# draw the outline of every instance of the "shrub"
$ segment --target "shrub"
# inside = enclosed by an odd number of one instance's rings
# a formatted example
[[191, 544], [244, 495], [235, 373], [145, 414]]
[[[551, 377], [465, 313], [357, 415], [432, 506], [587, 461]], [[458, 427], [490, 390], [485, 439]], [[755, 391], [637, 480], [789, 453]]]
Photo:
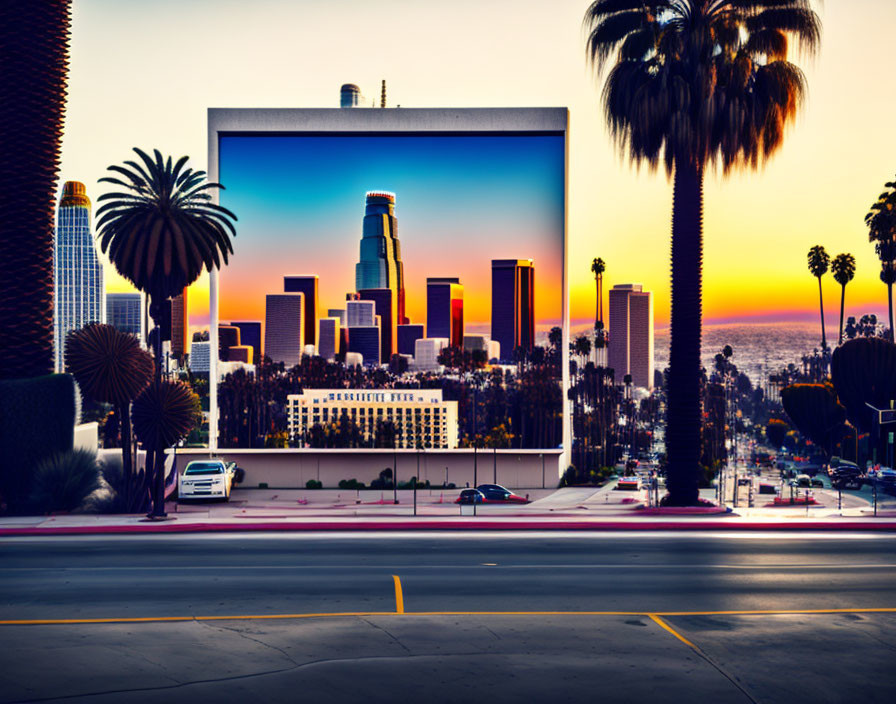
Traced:
[[107, 457], [102, 463], [101, 470], [102, 477], [109, 490], [109, 494], [105, 497], [97, 497], [96, 501], [92, 502], [92, 512], [103, 513], [119, 513], [132, 514], [146, 513], [151, 505], [146, 473], [144, 468], [137, 469], [131, 473], [125, 473], [121, 455]]
[[364, 483], [358, 481], [354, 478], [347, 480], [340, 480], [338, 484], [338, 489], [351, 490], [358, 490], [366, 488]]
[[306, 483], [306, 489], [315, 490], [322, 489], [322, 482], [314, 479], [309, 479]]
[[82, 449], [77, 449], [66, 452], [57, 453], [39, 463], [35, 469], [30, 497], [30, 504], [33, 510], [43, 513], [75, 510], [82, 506], [87, 498], [103, 486], [96, 452]]

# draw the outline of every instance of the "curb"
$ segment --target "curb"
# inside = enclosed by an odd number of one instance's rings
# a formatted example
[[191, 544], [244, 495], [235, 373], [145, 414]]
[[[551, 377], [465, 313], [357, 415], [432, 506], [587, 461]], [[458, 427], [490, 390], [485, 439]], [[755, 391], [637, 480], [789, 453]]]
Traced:
[[816, 521], [802, 522], [734, 522], [730, 520], [703, 519], [689, 522], [663, 520], [639, 521], [504, 521], [500, 522], [476, 520], [463, 522], [423, 520], [419, 521], [315, 522], [259, 522], [235, 525], [231, 523], [175, 523], [135, 525], [34, 527], [0, 529], [0, 537], [78, 535], [187, 533], [258, 532], [369, 532], [444, 531], [457, 532], [480, 531], [572, 531], [576, 532], [713, 531], [752, 532], [769, 531], [792, 532], [843, 532], [847, 531], [896, 532], [896, 522], [859, 522], [855, 521], [831, 522]]

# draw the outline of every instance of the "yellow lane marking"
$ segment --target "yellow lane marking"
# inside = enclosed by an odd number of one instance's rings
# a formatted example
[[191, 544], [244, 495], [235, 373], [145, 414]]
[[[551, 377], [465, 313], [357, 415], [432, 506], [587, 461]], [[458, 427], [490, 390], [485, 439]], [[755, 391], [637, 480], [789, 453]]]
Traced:
[[137, 617], [64, 619], [0, 620], [0, 626], [29, 625], [62, 625], [206, 621], [255, 620], [284, 620], [324, 618], [393, 616], [398, 614], [408, 616], [640, 616], [649, 617], [658, 623], [657, 618], [679, 616], [816, 615], [854, 613], [896, 613], [896, 607], [823, 609], [781, 610], [683, 611], [667, 612], [623, 611], [431, 611], [405, 612], [400, 579], [393, 575], [396, 594], [396, 611], [335, 612], [317, 613], [234, 615]]
[[404, 609], [403, 594], [400, 579], [397, 575], [392, 575], [394, 582], [396, 606], [396, 613], [400, 614], [404, 614]]
[[679, 640], [693, 649], [698, 652], [700, 652], [698, 648], [692, 643], [670, 626], [670, 625], [657, 615], [652, 613], [647, 615], [648, 617], [662, 628], [673, 635]]

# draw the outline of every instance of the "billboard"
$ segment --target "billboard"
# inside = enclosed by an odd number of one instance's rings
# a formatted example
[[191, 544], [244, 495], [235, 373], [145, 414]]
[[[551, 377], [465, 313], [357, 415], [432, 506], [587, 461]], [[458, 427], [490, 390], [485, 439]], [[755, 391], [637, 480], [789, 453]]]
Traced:
[[[565, 345], [566, 109], [474, 110], [339, 109], [335, 110], [211, 110], [209, 116], [210, 178], [225, 185], [218, 201], [239, 217], [232, 262], [213, 278], [210, 295], [211, 346], [232, 373], [235, 362], [255, 362], [255, 376], [275, 377], [298, 396], [306, 389], [439, 389], [451, 427], [445, 432], [410, 424], [398, 409], [384, 413], [377, 403], [334, 396], [327, 409], [291, 400], [283, 418], [260, 418], [248, 432], [220, 395], [228, 392], [228, 378], [212, 389], [212, 405], [223, 408], [218, 430], [222, 446], [254, 446], [274, 430], [280, 443], [295, 447], [352, 446], [415, 446], [468, 447], [556, 447], [563, 444]], [[528, 396], [545, 395], [544, 410], [532, 409]], [[332, 437], [349, 422], [355, 424], [350, 439]], [[530, 388], [538, 378], [552, 385], [549, 390]]]

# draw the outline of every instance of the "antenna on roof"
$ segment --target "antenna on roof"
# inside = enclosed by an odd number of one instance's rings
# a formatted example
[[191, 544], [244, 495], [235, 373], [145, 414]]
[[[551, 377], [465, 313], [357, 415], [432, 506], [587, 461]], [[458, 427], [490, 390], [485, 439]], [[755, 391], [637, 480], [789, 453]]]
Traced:
[[384, 78], [382, 81], [381, 97], [381, 101], [380, 108], [386, 108], [386, 82]]

